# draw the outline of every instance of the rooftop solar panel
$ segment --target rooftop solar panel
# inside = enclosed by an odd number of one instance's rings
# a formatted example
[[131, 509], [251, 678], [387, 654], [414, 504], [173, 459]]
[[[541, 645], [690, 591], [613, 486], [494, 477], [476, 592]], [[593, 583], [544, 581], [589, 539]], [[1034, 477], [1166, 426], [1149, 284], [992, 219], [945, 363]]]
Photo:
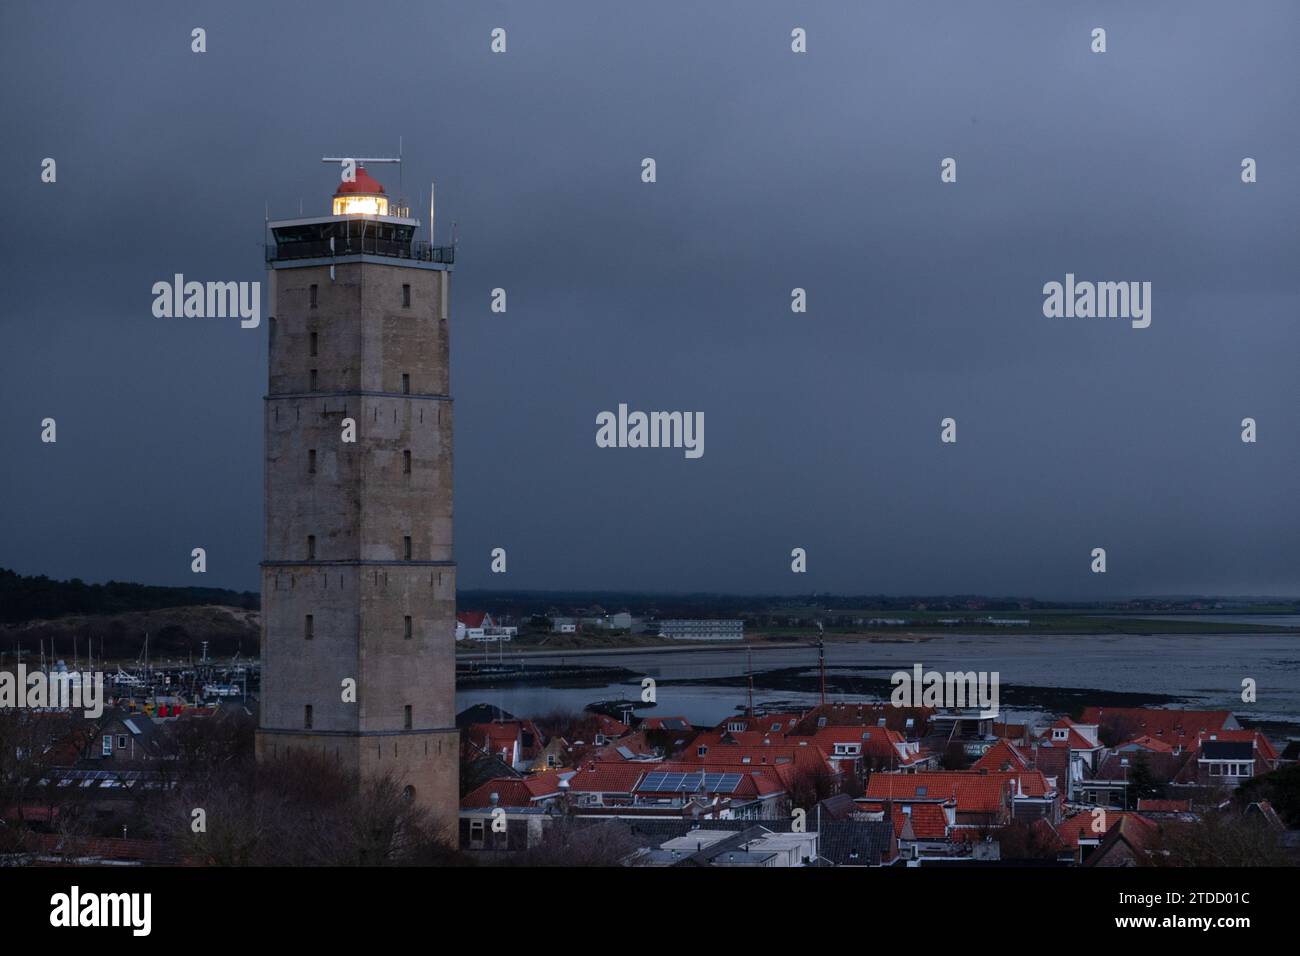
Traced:
[[685, 792], [734, 793], [743, 779], [743, 775], [736, 773], [706, 772], [692, 772], [688, 773], [655, 771], [646, 775], [642, 782], [636, 789], [642, 792]]

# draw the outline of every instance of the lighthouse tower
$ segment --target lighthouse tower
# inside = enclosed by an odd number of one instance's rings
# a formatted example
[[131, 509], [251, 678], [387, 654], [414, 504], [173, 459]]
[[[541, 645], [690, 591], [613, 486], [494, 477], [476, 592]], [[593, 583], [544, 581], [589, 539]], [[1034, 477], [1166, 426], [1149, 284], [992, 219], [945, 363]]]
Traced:
[[257, 746], [258, 759], [273, 759], [295, 747], [316, 752], [367, 778], [390, 773], [407, 797], [426, 807], [453, 839], [458, 798], [458, 737], [454, 724], [455, 565], [452, 559], [452, 404], [449, 385], [448, 290], [455, 250], [415, 239], [419, 223], [390, 201], [382, 186], [362, 167], [332, 197], [329, 216], [269, 222], [269, 381], [265, 403], [265, 542], [262, 569], [262, 691]]

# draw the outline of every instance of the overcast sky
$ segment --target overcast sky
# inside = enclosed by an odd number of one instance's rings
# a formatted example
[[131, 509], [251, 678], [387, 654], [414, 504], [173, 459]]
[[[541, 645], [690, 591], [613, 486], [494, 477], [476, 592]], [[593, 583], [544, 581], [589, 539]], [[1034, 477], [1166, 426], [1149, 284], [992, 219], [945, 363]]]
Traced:
[[[458, 221], [459, 246], [452, 290], [452, 383], [456, 406], [456, 551], [462, 587], [1011, 594], [1085, 598], [1164, 593], [1299, 594], [1300, 125], [1300, 20], [1292, 3], [646, 3], [6, 3], [0, 10], [0, 150], [8, 208], [0, 234], [0, 565], [58, 577], [191, 585], [190, 549], [208, 549], [207, 586], [259, 587], [266, 329], [242, 330], [235, 319], [155, 319], [150, 288], [159, 279], [264, 281], [261, 241], [266, 202], [273, 218], [325, 212], [338, 175], [319, 156], [393, 153], [403, 136], [409, 197], [437, 177], [440, 239]], [[596, 414], [618, 406], [705, 413], [705, 454], [595, 447]], [[1152, 323], [1043, 317], [1043, 285], [1069, 273], [1083, 280], [1152, 282]], [[508, 550], [508, 575], [489, 574], [489, 551]], [[791, 548], [808, 550], [808, 574], [790, 573]], [[808, 54], [790, 52], [791, 28], [807, 29]], [[58, 444], [40, 443], [42, 418], [57, 419]], [[791, 313], [791, 288], [807, 288], [808, 313]], [[958, 443], [941, 444], [939, 421], [956, 418]], [[1259, 182], [1241, 183], [1242, 157], [1257, 159]], [[492, 288], [507, 289], [508, 313], [489, 311]], [[1092, 548], [1107, 549], [1107, 574], [1090, 573]], [[940, 183], [942, 158], [957, 159], [957, 183]], [[489, 51], [492, 28], [507, 29], [507, 53]], [[1258, 420], [1258, 443], [1239, 440], [1245, 416]], [[57, 183], [40, 182], [42, 158], [57, 159]], [[207, 30], [207, 53], [190, 52], [193, 27]], [[656, 159], [658, 182], [641, 183], [642, 158]], [[1096, 26], [1107, 29], [1107, 53], [1089, 52]], [[394, 170], [371, 170], [395, 194]]]

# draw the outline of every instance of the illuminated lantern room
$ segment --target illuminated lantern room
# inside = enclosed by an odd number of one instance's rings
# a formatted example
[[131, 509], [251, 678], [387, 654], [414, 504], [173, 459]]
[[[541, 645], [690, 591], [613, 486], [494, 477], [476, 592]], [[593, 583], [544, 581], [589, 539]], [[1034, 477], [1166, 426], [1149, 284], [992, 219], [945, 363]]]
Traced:
[[[265, 249], [268, 263], [292, 261], [300, 265], [306, 260], [316, 260], [332, 266], [341, 259], [358, 256], [406, 259], [444, 265], [454, 263], [454, 246], [438, 246], [415, 238], [420, 221], [410, 217], [409, 209], [401, 198], [390, 199], [383, 187], [358, 160], [353, 181], [339, 181], [332, 196], [329, 215], [270, 221], [266, 224], [272, 236]], [[332, 164], [340, 160], [323, 160]]]
[[364, 167], [358, 165], [354, 182], [342, 182], [332, 201], [332, 215], [352, 215], [387, 216], [389, 212], [389, 201], [381, 184], [371, 177]]

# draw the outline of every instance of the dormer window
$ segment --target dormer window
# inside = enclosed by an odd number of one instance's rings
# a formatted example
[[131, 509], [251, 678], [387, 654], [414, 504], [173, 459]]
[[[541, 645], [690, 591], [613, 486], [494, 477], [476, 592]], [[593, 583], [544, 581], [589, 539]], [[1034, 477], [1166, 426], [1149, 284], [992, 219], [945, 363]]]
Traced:
[[700, 746], [697, 750], [697, 756], [703, 757], [707, 754], [708, 750], [707, 746]]
[[1056, 728], [1053, 731], [1053, 740], [1064, 740], [1068, 738], [1068, 729]]

